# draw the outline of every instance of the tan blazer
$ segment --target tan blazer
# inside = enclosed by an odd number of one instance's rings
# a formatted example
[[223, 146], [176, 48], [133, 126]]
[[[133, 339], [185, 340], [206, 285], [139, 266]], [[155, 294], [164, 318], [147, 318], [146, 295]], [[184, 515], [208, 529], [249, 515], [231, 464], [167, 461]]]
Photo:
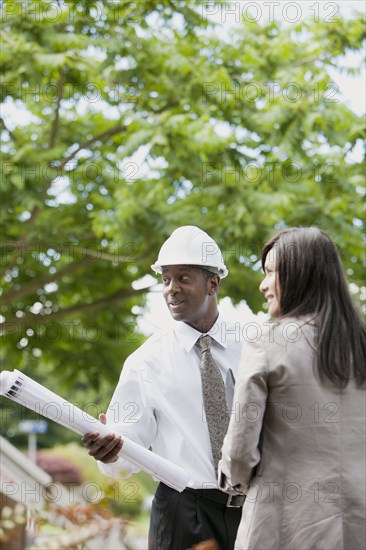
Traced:
[[219, 470], [219, 482], [222, 489], [229, 490], [234, 487], [247, 493], [235, 547], [236, 550], [309, 550], [362, 550], [366, 548], [365, 522], [365, 494], [366, 490], [365, 467], [365, 416], [366, 398], [365, 391], [350, 383], [345, 390], [339, 390], [329, 382], [321, 383], [313, 367], [314, 349], [314, 328], [305, 318], [290, 318], [261, 327], [261, 335], [253, 336], [253, 341], [244, 343], [239, 374], [235, 387], [234, 402], [229, 428], [223, 446], [223, 456]]

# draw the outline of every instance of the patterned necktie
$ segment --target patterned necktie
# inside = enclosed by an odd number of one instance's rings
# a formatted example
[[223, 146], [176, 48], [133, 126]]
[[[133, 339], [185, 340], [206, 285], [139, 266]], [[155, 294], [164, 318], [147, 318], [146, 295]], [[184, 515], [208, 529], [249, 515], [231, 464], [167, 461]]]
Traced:
[[197, 342], [201, 350], [201, 356], [200, 367], [202, 384], [203, 400], [210, 439], [212, 452], [215, 468], [217, 470], [218, 463], [221, 458], [221, 450], [224, 438], [226, 434], [229, 422], [225, 392], [225, 385], [220, 372], [212, 357], [210, 350], [212, 339], [208, 334], [200, 337]]

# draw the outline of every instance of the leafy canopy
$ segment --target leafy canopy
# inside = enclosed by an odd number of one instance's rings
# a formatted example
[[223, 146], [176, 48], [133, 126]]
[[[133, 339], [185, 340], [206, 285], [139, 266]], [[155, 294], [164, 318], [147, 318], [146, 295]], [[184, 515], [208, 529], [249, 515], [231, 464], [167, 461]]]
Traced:
[[237, 302], [244, 298], [255, 311], [263, 307], [258, 288], [260, 277], [258, 258], [264, 241], [279, 227], [315, 224], [330, 233], [341, 253], [350, 279], [360, 288], [363, 274], [364, 223], [362, 213], [362, 162], [351, 155], [363, 134], [363, 119], [348, 108], [328, 73], [348, 50], [360, 51], [365, 32], [362, 18], [356, 15], [350, 20], [307, 22], [280, 28], [277, 23], [244, 22], [233, 29], [229, 40], [222, 38], [218, 25], [203, 17], [202, 4], [181, 0], [147, 0], [138, 2], [42, 1], [2, 2], [1, 54], [2, 150], [2, 288], [3, 366], [8, 369], [17, 368], [44, 376], [55, 375], [68, 388], [77, 382], [80, 392], [115, 384], [123, 360], [142, 340], [135, 327], [136, 314], [142, 309], [146, 289], [133, 284], [147, 274], [164, 239], [180, 224], [193, 224], [202, 227], [219, 242], [231, 275], [223, 283], [221, 293]]

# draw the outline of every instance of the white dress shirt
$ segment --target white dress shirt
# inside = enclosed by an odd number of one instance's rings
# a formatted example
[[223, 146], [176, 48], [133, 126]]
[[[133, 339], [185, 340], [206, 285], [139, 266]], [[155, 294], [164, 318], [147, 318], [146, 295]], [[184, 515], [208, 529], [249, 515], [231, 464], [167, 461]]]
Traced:
[[[146, 448], [151, 448], [154, 452], [187, 470], [190, 475], [189, 486], [195, 488], [217, 488], [217, 483], [206, 419], [203, 405], [200, 366], [200, 351], [196, 343], [201, 333], [183, 322], [172, 321], [172, 326], [161, 330], [151, 337], [126, 360], [117, 386], [107, 412], [107, 423], [113, 431], [127, 437]], [[236, 378], [240, 357], [240, 324], [227, 323], [220, 314], [217, 321], [208, 333], [213, 339], [211, 350], [212, 356], [225, 381], [229, 367]], [[120, 457], [117, 462], [110, 464], [98, 462], [101, 472], [114, 477], [127, 477], [140, 469]]]

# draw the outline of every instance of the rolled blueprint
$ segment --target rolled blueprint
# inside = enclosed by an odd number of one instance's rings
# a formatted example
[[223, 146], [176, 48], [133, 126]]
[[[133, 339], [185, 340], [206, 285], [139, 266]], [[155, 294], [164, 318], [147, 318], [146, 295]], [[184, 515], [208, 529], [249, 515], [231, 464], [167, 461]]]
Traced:
[[[111, 433], [110, 428], [74, 405], [67, 401], [19, 371], [14, 368], [14, 372], [2, 371], [0, 375], [0, 394], [57, 423], [81, 435], [98, 430], [102, 437]], [[188, 472], [180, 467], [124, 437], [124, 443], [119, 455], [172, 488], [180, 492], [187, 486], [189, 479]]]

